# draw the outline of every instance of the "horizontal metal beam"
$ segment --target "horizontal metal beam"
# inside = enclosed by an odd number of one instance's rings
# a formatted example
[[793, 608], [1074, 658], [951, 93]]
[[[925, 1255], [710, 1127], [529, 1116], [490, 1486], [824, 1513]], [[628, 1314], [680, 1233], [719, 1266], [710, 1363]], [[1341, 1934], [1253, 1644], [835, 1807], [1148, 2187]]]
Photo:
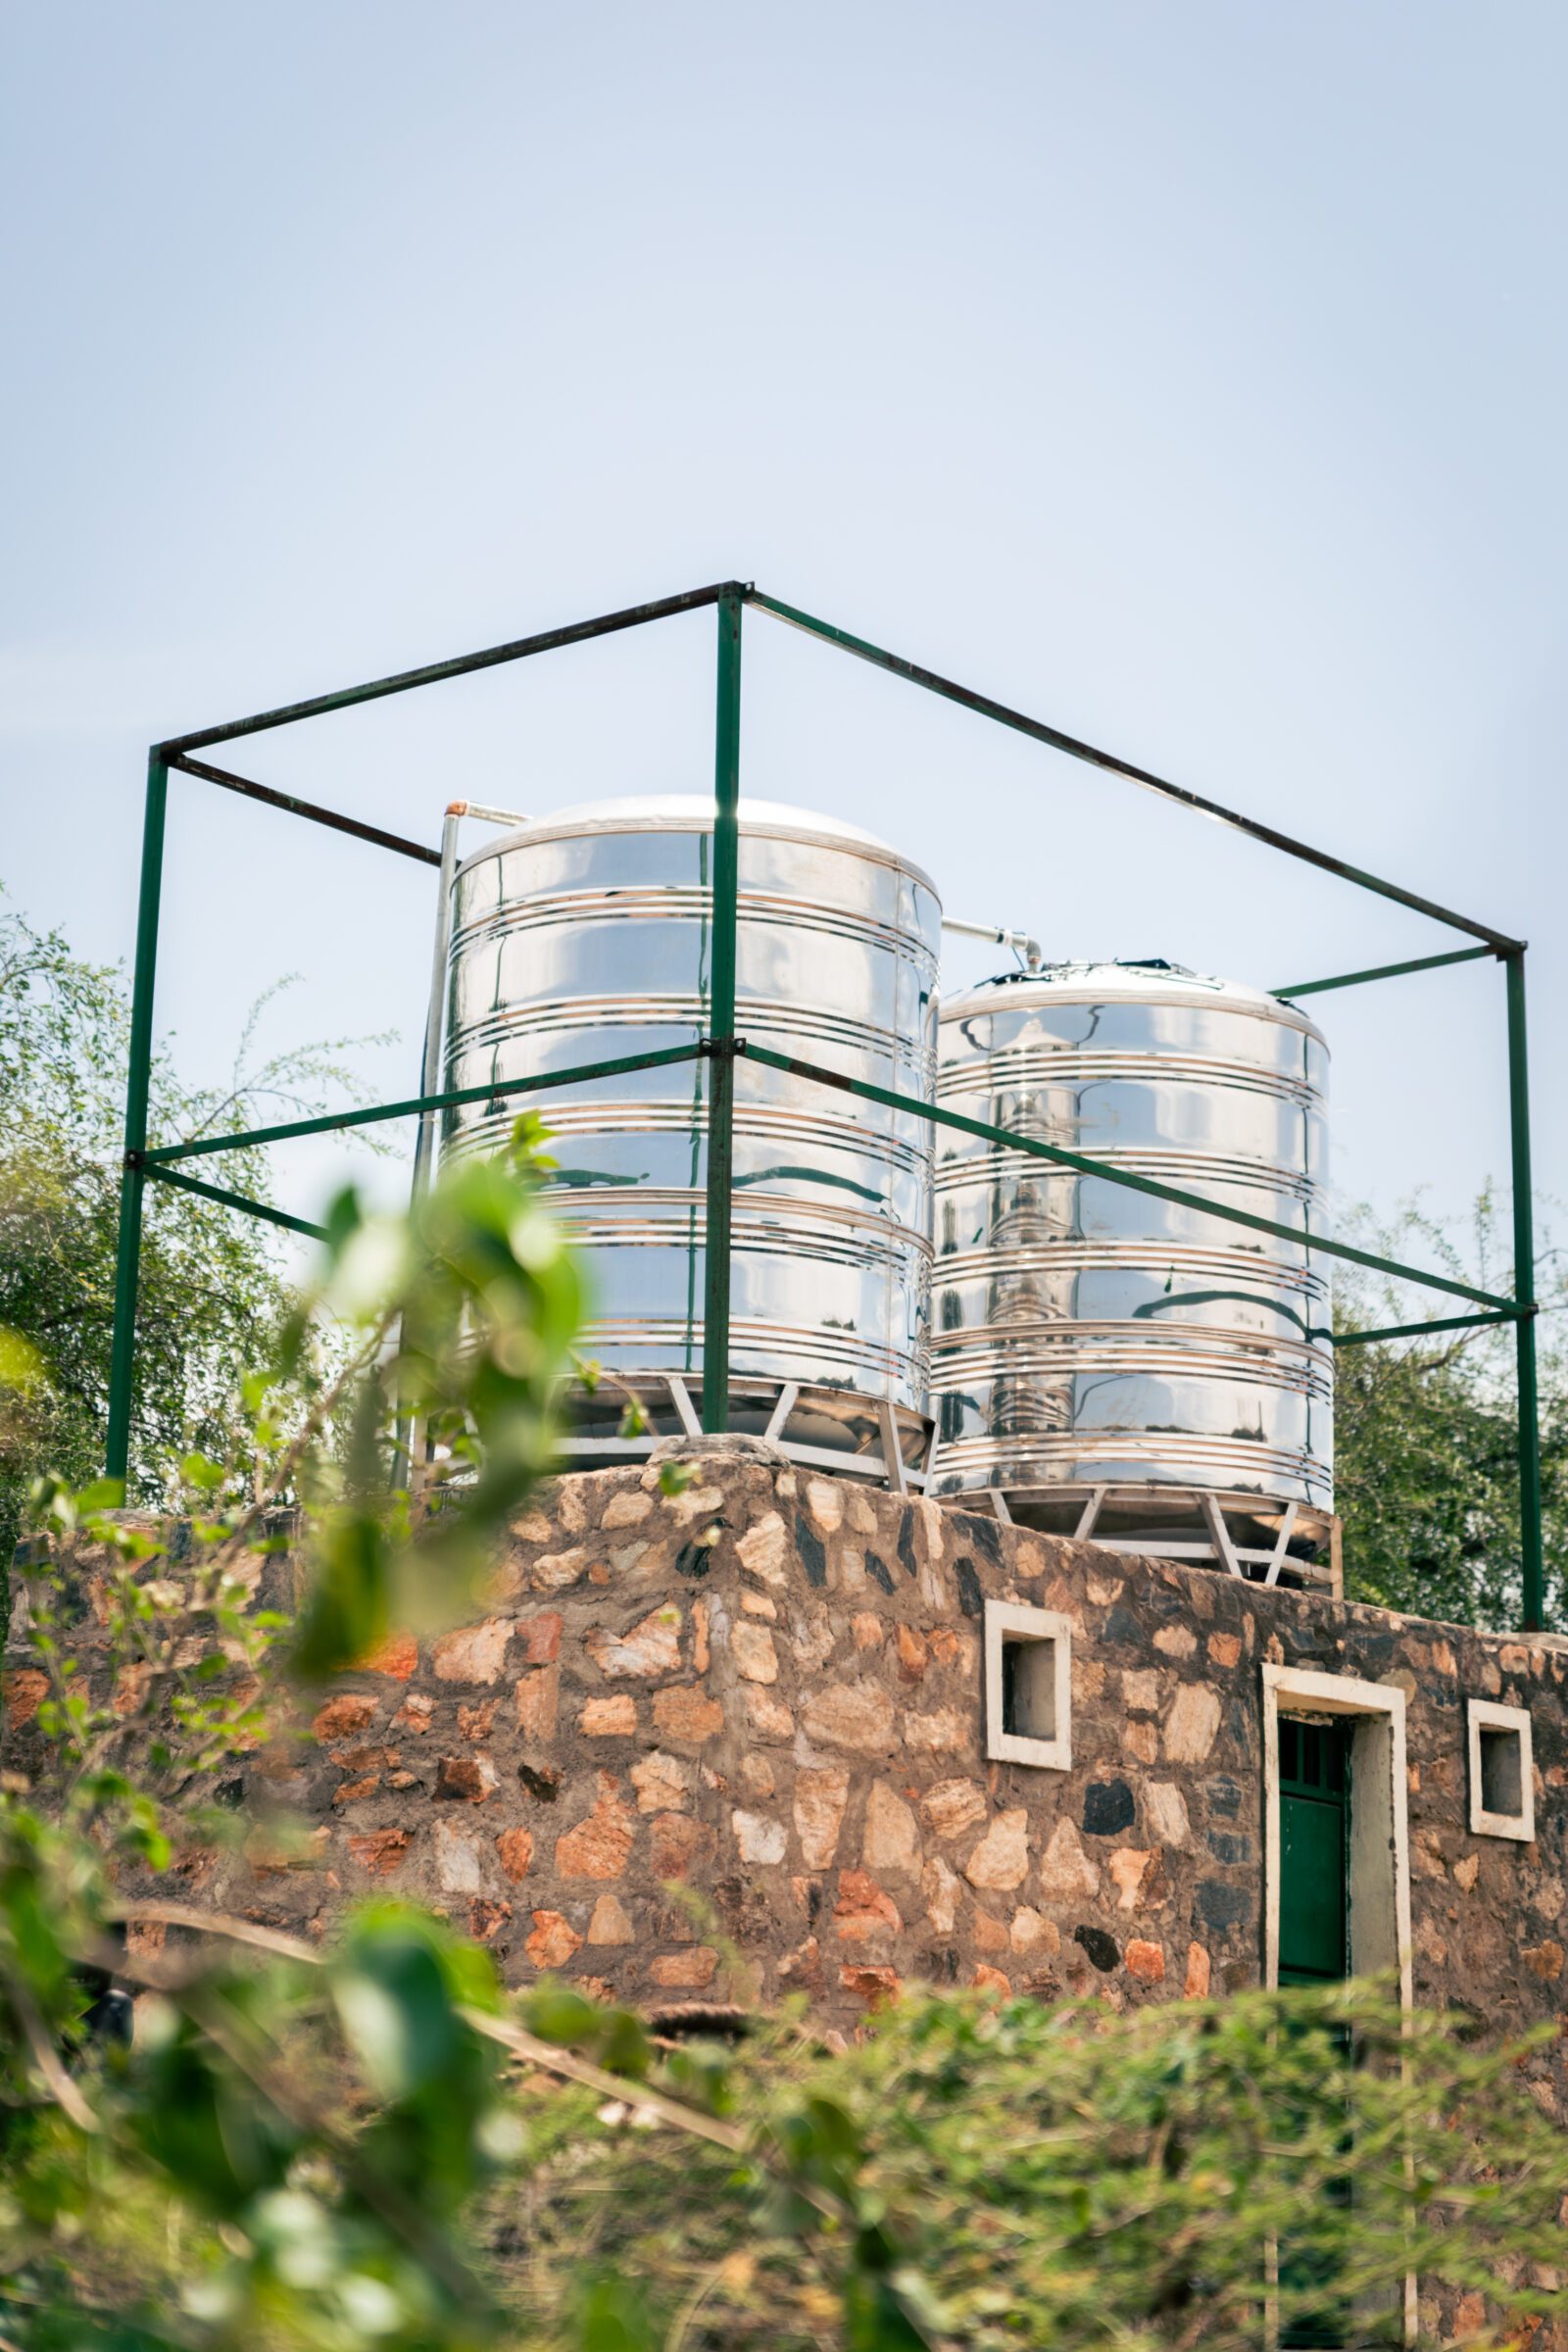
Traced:
[[343, 1113], [330, 1114], [148, 1151], [142, 1160], [147, 1173], [156, 1174], [169, 1163], [243, 1147], [253, 1147], [364, 1126], [464, 1103], [550, 1090], [579, 1082], [702, 1059], [702, 1048], [693, 1046], [613, 1058], [550, 1073], [440, 1092]]
[[743, 583], [725, 582], [635, 607], [357, 685], [168, 740], [160, 749], [167, 758], [336, 711], [715, 604], [724, 594], [743, 594]]
[[971, 710], [1087, 763], [1118, 775], [1158, 796], [1208, 816], [1262, 843], [1485, 942], [1497, 953], [1515, 954], [1522, 944], [1488, 926], [1396, 886], [1042, 722], [753, 589], [746, 591], [748, 602], [805, 632]]
[[292, 814], [371, 843], [420, 861], [439, 866], [442, 858], [437, 850], [183, 755], [171, 755], [168, 765], [239, 795], [272, 806]]
[[327, 1237], [324, 1228], [229, 1190], [213, 1185], [143, 1160], [143, 1174], [157, 1182], [205, 1199], [310, 1238], [324, 1241]]
[[[1398, 1278], [1482, 1303], [1493, 1312], [1332, 1336], [1336, 1346], [1510, 1321], [1535, 1311], [1470, 1285], [1269, 1219], [1114, 1166], [1103, 1160], [1003, 1129], [737, 1038], [732, 1051], [761, 1064], [1020, 1152]], [[144, 1173], [318, 1238], [322, 1229], [236, 1195], [173, 1173], [170, 1162], [362, 1126], [472, 1102], [549, 1091], [570, 1084], [703, 1059], [711, 1054], [710, 1039], [697, 1045], [604, 1060], [556, 1072], [441, 1092], [343, 1113], [336, 1113], [148, 1151], [137, 1159]]]
[[739, 1040], [736, 1049], [760, 1064], [908, 1113], [927, 1122], [972, 1136], [1297, 1245], [1327, 1255], [1484, 1304], [1514, 1318], [1513, 1302], [1475, 1287], [1293, 1227], [1118, 1168], [1102, 1160], [1009, 1132], [946, 1109]]
[[1504, 1310], [1452, 1317], [1345, 1333], [1325, 1334], [1336, 1348], [1436, 1334], [1463, 1329], [1507, 1324], [1534, 1313], [1536, 1308], [1512, 1306]]
[[1287, 1001], [1304, 995], [1324, 992], [1482, 958], [1494, 959], [1499, 951], [1485, 946], [1397, 962], [1355, 972], [1275, 989], [1269, 992], [1277, 999]]

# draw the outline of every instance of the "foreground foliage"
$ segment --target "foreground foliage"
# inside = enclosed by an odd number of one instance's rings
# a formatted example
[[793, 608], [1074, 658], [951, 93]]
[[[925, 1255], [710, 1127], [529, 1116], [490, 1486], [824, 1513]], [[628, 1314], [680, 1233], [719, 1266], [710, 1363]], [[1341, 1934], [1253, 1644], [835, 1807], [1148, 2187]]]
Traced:
[[[33, 1782], [0, 1788], [0, 2340], [29, 2352], [459, 2352], [511, 2345], [573, 2352], [735, 2352], [760, 2345], [860, 2352], [1256, 2346], [1267, 2308], [1396, 2341], [1400, 2287], [1410, 2267], [1493, 2301], [1511, 2327], [1555, 2312], [1568, 2142], [1531, 2095], [1544, 2048], [1477, 2049], [1455, 2020], [1401, 2021], [1374, 1987], [1110, 2012], [930, 1995], [891, 2010], [857, 2047], [825, 2047], [803, 2011], [760, 2023], [741, 2045], [659, 2043], [635, 2017], [548, 1983], [509, 1997], [486, 1952], [410, 1906], [362, 1906], [318, 1948], [183, 1903], [179, 1846], [255, 1834], [223, 1804], [225, 1765], [247, 1743], [292, 1739], [293, 1694], [367, 1654], [394, 1625], [442, 1622], [472, 1607], [493, 1538], [551, 1461], [551, 1398], [582, 1311], [576, 1270], [540, 1201], [534, 1134], [522, 1123], [509, 1161], [453, 1166], [412, 1219], [368, 1218], [350, 1195], [334, 1207], [321, 1280], [242, 1393], [251, 1462], [187, 1454], [177, 1521], [130, 1521], [56, 1480], [37, 1490], [57, 1574], [29, 1598], [32, 1692], [44, 1745]], [[347, 1334], [342, 1369], [296, 1422], [275, 1411], [322, 1310]], [[298, 1605], [258, 1606], [281, 1496], [300, 1500]], [[387, 1485], [394, 1431], [417, 1425], [450, 1473], [438, 1500]], [[84, 1593], [72, 1555], [85, 1540], [114, 1666], [107, 1688], [73, 1653]], [[114, 1984], [140, 1998], [133, 2045], [114, 2038]], [[127, 1900], [128, 1873], [157, 1892]]]
[[[1043, 2345], [1255, 2346], [1261, 2335], [1266, 2246], [1282, 2247], [1276, 2313], [1284, 2328], [1333, 2307], [1361, 2312], [1361, 2336], [1396, 2342], [1407, 2268], [1497, 2294], [1515, 2314], [1562, 2308], [1550, 2270], [1535, 2287], [1516, 2266], [1558, 2242], [1556, 2213], [1568, 2176], [1561, 2133], [1541, 2115], [1508, 2060], [1467, 2049], [1447, 2020], [1423, 2019], [1402, 2042], [1397, 2012], [1369, 1987], [1150, 2008], [1130, 2016], [927, 1995], [887, 2015], [862, 2047], [832, 2057], [778, 2030], [753, 2054], [714, 2070], [719, 2096], [748, 2122], [747, 2162], [739, 2169], [660, 2130], [590, 2131], [527, 2178], [527, 2202], [504, 2243], [516, 2246], [524, 2311], [551, 2343], [571, 2342], [572, 2274], [590, 2254], [604, 2278], [637, 2281], [631, 2340], [656, 2346], [960, 2344], [995, 2351]], [[1354, 2034], [1358, 2063], [1346, 2070], [1343, 2032]]]
[[[367, 1218], [351, 1194], [335, 1204], [321, 1283], [283, 1327], [276, 1358], [243, 1385], [252, 1465], [188, 1452], [179, 1467], [190, 1516], [158, 1530], [103, 1511], [111, 1495], [41, 1480], [35, 1501], [64, 1564], [50, 1592], [28, 1594], [38, 1723], [49, 1743], [38, 1784], [0, 1792], [0, 2081], [7, 2158], [0, 2214], [12, 2329], [31, 2340], [226, 2341], [261, 2325], [284, 2342], [472, 2341], [487, 2300], [448, 2243], [448, 2219], [480, 2179], [496, 2059], [459, 2019], [458, 2003], [494, 2008], [497, 1988], [484, 1955], [414, 1915], [358, 1921], [321, 1984], [286, 1970], [177, 1970], [145, 2011], [129, 2057], [86, 2034], [110, 1975], [136, 1984], [114, 1888], [121, 1864], [169, 1868], [176, 1837], [224, 1835], [216, 1777], [235, 1749], [284, 1730], [288, 1687], [348, 1665], [419, 1608], [461, 1613], [490, 1531], [515, 1508], [552, 1454], [551, 1396], [580, 1317], [576, 1269], [541, 1209], [527, 1132], [508, 1163], [473, 1163], [450, 1173], [411, 1219]], [[432, 1513], [385, 1479], [389, 1433], [415, 1419], [466, 1483], [461, 1507]], [[270, 1507], [285, 1495], [305, 1498], [306, 1601], [296, 1613], [256, 1607], [256, 1575], [282, 1541], [268, 1534]], [[295, 1427], [279, 1423], [273, 1401], [296, 1379], [318, 1311], [347, 1335], [344, 1367]], [[84, 1598], [70, 1556], [83, 1537], [98, 1546], [95, 1606], [108, 1631], [115, 1669], [108, 1688], [90, 1688], [71, 1647]]]
[[[508, 2003], [485, 1954], [417, 1912], [384, 1904], [362, 1909], [322, 1954], [228, 1922], [188, 1950], [129, 1968], [148, 1984], [135, 2051], [81, 2063], [65, 2096], [9, 2119], [0, 2205], [0, 2312], [8, 2338], [28, 2345], [355, 2347], [527, 2346], [645, 2352], [767, 2346], [899, 2352], [917, 2346], [1256, 2346], [1272, 2247], [1280, 2248], [1274, 2302], [1283, 2326], [1354, 2307], [1358, 2340], [1398, 2342], [1407, 2270], [1491, 2298], [1512, 2326], [1564, 2309], [1555, 2272], [1568, 2149], [1520, 2078], [1533, 2052], [1471, 2049], [1450, 2019], [1401, 2020], [1370, 1987], [1152, 2007], [1129, 2016], [932, 1994], [902, 2003], [850, 2051], [824, 2050], [800, 2018], [775, 2021], [742, 2048], [657, 2046], [635, 2018], [548, 1984]], [[73, 1919], [40, 1904], [32, 1924], [70, 1954], [98, 1948], [115, 1907], [82, 1894]], [[13, 1840], [6, 1859], [10, 1914], [30, 1865]], [[274, 1948], [261, 1955], [224, 1948], [224, 1932]]]

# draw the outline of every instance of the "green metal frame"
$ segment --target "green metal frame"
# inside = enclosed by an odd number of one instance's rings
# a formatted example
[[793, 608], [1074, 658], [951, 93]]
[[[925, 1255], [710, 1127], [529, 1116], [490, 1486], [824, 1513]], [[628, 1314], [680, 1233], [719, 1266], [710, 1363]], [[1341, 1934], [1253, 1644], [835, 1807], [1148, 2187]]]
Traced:
[[[1431, 902], [784, 604], [733, 579], [154, 744], [149, 755], [130, 1037], [106, 1473], [123, 1482], [128, 1469], [134, 1387], [135, 1333], [145, 1185], [150, 1181], [181, 1188], [297, 1233], [319, 1237], [319, 1227], [176, 1169], [191, 1158], [695, 1059], [708, 1062], [709, 1141], [706, 1222], [703, 1428], [724, 1429], [728, 1397], [735, 1059], [741, 1055], [816, 1084], [1235, 1223], [1470, 1302], [1481, 1311], [1330, 1336], [1337, 1347], [1511, 1322], [1516, 1332], [1524, 1629], [1542, 1627], [1544, 1595], [1536, 1358], [1524, 942]], [[1279, 989], [1284, 1000], [1490, 956], [1505, 964], [1514, 1223], [1514, 1295], [1511, 1298], [1277, 1222], [765, 1049], [736, 1033], [742, 613], [748, 604], [836, 648], [992, 720], [1465, 934], [1480, 945]], [[170, 1147], [149, 1148], [147, 1126], [164, 845], [170, 774], [186, 774], [423, 862], [440, 864], [434, 850], [212, 765], [195, 755], [218, 745], [707, 607], [716, 608], [717, 649], [709, 1033], [695, 1046], [609, 1059], [538, 1077], [461, 1089]]]

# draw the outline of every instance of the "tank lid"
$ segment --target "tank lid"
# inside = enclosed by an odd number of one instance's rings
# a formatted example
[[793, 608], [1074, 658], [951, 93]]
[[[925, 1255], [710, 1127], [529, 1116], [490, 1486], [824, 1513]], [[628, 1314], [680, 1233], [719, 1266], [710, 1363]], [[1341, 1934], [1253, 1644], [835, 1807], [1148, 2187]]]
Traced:
[[[621, 796], [577, 804], [540, 813], [513, 831], [493, 837], [463, 861], [465, 865], [523, 844], [586, 834], [636, 831], [709, 832], [712, 828], [714, 806], [711, 795], [663, 793]], [[875, 835], [835, 816], [775, 802], [742, 796], [739, 806], [739, 828], [746, 833], [836, 847], [905, 870], [938, 897], [934, 882], [920, 866]]]
[[1322, 1034], [1299, 1007], [1250, 984], [1201, 973], [1160, 957], [1095, 960], [1067, 960], [1046, 963], [1036, 969], [1004, 971], [943, 1000], [942, 1018], [946, 1020], [974, 1012], [1003, 991], [1013, 1004], [1038, 1004], [1117, 1000], [1150, 1004], [1188, 1004], [1207, 999], [1231, 1009], [1294, 1026], [1320, 1038]]

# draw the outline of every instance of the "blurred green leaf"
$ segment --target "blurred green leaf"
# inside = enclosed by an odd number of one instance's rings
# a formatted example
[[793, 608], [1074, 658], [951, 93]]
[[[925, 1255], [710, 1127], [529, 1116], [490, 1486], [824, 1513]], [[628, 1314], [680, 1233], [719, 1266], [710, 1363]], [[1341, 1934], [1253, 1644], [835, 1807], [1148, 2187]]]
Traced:
[[332, 1991], [348, 2039], [372, 2088], [383, 2098], [401, 2099], [423, 2087], [452, 2063], [461, 2033], [439, 1963], [424, 1938], [384, 1928], [354, 1936], [350, 1959], [332, 1972]]
[[660, 2341], [640, 2293], [632, 2282], [616, 2278], [599, 2278], [581, 2294], [577, 2315], [577, 2341], [581, 2352], [658, 2352]]

